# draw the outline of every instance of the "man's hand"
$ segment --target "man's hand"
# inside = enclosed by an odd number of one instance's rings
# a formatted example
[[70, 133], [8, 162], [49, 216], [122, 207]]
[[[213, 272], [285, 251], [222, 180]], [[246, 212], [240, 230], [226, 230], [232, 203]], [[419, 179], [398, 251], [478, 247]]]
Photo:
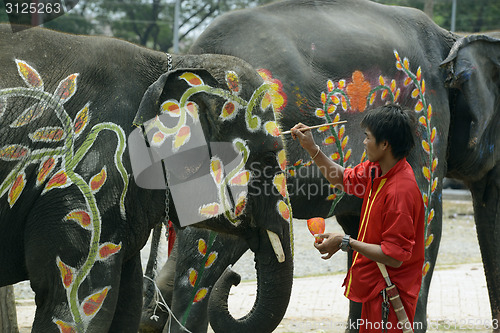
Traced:
[[300, 131], [300, 129], [308, 128], [307, 126], [301, 123], [297, 123], [291, 130], [291, 134], [294, 141], [297, 137], [298, 138], [302, 147], [312, 156], [313, 155], [317, 152], [318, 147], [315, 142], [312, 135], [311, 130]]
[[318, 238], [323, 241], [320, 243], [315, 242], [314, 247], [318, 249], [321, 254], [328, 254], [322, 257], [322, 259], [328, 259], [340, 249], [340, 245], [344, 236], [343, 234], [333, 233], [326, 233], [324, 234], [315, 235], [315, 238]]

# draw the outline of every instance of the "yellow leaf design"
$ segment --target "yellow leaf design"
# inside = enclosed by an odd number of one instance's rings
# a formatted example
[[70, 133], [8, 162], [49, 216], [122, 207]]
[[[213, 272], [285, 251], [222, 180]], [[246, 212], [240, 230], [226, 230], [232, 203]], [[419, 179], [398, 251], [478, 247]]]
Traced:
[[175, 151], [187, 142], [189, 141], [191, 134], [190, 127], [186, 125], [183, 125], [178, 131], [175, 136], [175, 138], [173, 144], [173, 150]]
[[158, 147], [162, 145], [166, 139], [167, 138], [167, 134], [166, 134], [161, 131], [158, 131], [152, 136], [151, 141], [151, 146]]
[[12, 208], [20, 196], [24, 188], [26, 183], [25, 174], [24, 172], [20, 172], [17, 176], [10, 189], [8, 196], [8, 202], [11, 208]]
[[65, 288], [70, 288], [74, 280], [74, 276], [75, 272], [74, 268], [71, 267], [62, 262], [62, 260], [58, 257], [57, 256], [56, 260], [61, 276], [62, 282]]
[[195, 286], [198, 276], [198, 274], [196, 270], [190, 267], [188, 276], [190, 285], [193, 287]]
[[241, 192], [238, 197], [234, 211], [234, 216], [236, 217], [240, 216], [243, 212], [246, 206], [246, 202], [247, 196], [246, 192]]
[[218, 158], [214, 157], [211, 162], [210, 172], [216, 184], [220, 184], [222, 182], [223, 174], [222, 163]]
[[36, 104], [31, 106], [26, 109], [14, 122], [10, 124], [10, 127], [13, 128], [21, 127], [28, 124], [34, 120], [38, 119], [42, 115], [46, 108], [45, 104], [39, 103]]
[[75, 221], [85, 228], [89, 226], [90, 225], [92, 221], [90, 215], [86, 212], [82, 210], [75, 210], [66, 215], [64, 219], [70, 221], [70, 220]]
[[237, 185], [244, 186], [248, 184], [250, 176], [250, 172], [246, 170], [243, 171], [233, 177], [230, 182], [232, 186], [233, 185]]
[[432, 106], [433, 105], [429, 104], [427, 110], [427, 118], [430, 120], [432, 117]]
[[63, 103], [67, 102], [75, 93], [77, 89], [77, 77], [80, 75], [77, 73], [70, 75], [59, 83], [59, 85], [56, 89], [54, 95], [59, 97], [61, 102]]
[[426, 262], [423, 267], [422, 271], [422, 275], [425, 276], [426, 276], [426, 275], [428, 272], [430, 267], [430, 263], [428, 262]]
[[323, 109], [317, 108], [315, 112], [315, 115], [318, 117], [325, 117], [325, 114]]
[[322, 92], [321, 95], [321, 100], [322, 104], [326, 104], [326, 98], [327, 96], [325, 92]]
[[332, 104], [329, 105], [327, 110], [328, 114], [332, 114], [337, 110], [337, 106]]
[[82, 304], [83, 313], [87, 316], [91, 316], [95, 314], [100, 310], [109, 290], [109, 286], [100, 291], [86, 298]]
[[197, 104], [193, 102], [188, 102], [185, 108], [194, 121], [196, 121], [199, 119], [199, 115], [198, 110], [199, 109]]
[[172, 100], [166, 100], [161, 106], [161, 111], [162, 113], [166, 113], [170, 116], [177, 117], [179, 117], [181, 113], [181, 109], [179, 105], [176, 101]]
[[347, 144], [349, 140], [349, 136], [347, 136], [342, 140], [341, 147], [343, 151], [347, 145]]
[[290, 212], [288, 206], [283, 200], [279, 200], [277, 206], [279, 214], [286, 220], [288, 221], [290, 217]]
[[334, 153], [329, 157], [333, 160], [339, 160], [340, 158], [340, 154], [338, 152], [336, 152]]
[[53, 157], [48, 157], [41, 163], [39, 171], [38, 171], [36, 184], [39, 186], [43, 183], [54, 168], [56, 164], [56, 159]]
[[285, 150], [281, 150], [277, 155], [278, 163], [282, 171], [286, 170], [287, 161], [286, 158], [286, 154]]
[[100, 172], [91, 178], [91, 179], [89, 184], [91, 189], [94, 193], [100, 190], [107, 178], [107, 170], [105, 165]]
[[219, 209], [220, 207], [218, 203], [214, 203], [210, 204], [204, 205], [203, 206], [199, 208], [199, 214], [206, 217], [213, 217], [218, 215], [219, 213]]
[[411, 94], [412, 97], [414, 98], [418, 97], [420, 92], [419, 89], [414, 89]]
[[205, 263], [205, 268], [207, 268], [211, 267], [215, 260], [217, 259], [218, 253], [214, 251], [215, 252], [211, 252], [208, 257], [206, 262]]
[[433, 242], [434, 236], [432, 233], [431, 235], [429, 235], [425, 242], [425, 248], [428, 248], [431, 244]]
[[427, 127], [427, 119], [423, 116], [422, 115], [419, 119], [419, 121], [423, 126]]
[[226, 74], [226, 82], [230, 90], [236, 93], [237, 93], [240, 91], [239, 82], [239, 78], [237, 74], [233, 71], [228, 71]]
[[422, 140], [422, 148], [423, 148], [425, 152], [430, 153], [430, 146], [428, 142], [424, 140]]
[[273, 180], [273, 183], [275, 187], [278, 191], [283, 197], [286, 197], [287, 193], [286, 182], [286, 177], [284, 173], [278, 173], [280, 174], [276, 174]]
[[424, 176], [429, 182], [431, 177], [430, 171], [428, 167], [423, 167], [422, 170]]
[[206, 254], [207, 246], [207, 245], [205, 241], [206, 240], [200, 239], [198, 241], [198, 250], [200, 254], [204, 256]]
[[121, 249], [121, 243], [119, 244], [114, 244], [109, 242], [105, 242], [107, 243], [102, 244], [99, 249], [99, 258], [102, 260], [107, 258], [114, 254], [118, 253]]
[[427, 225], [431, 223], [434, 217], [435, 213], [434, 209], [431, 209], [431, 212], [430, 210], [429, 215], [427, 219]]
[[348, 163], [347, 162], [350, 157], [352, 153], [352, 149], [350, 149], [345, 153], [344, 158], [344, 163]]
[[438, 158], [435, 158], [432, 163], [432, 166], [431, 169], [433, 173], [436, 169], [438, 164]]
[[436, 137], [436, 128], [434, 127], [431, 132], [430, 140], [433, 144]]
[[208, 290], [207, 288], [201, 288], [196, 294], [194, 298], [193, 303], [195, 303], [199, 302], [204, 299], [207, 294]]
[[325, 145], [331, 145], [335, 143], [336, 141], [335, 137], [334, 136], [330, 136], [326, 138], [325, 137], [324, 144]]
[[75, 327], [71, 324], [60, 320], [55, 320], [54, 322], [58, 327], [60, 332], [63, 333], [77, 333], [77, 331]]
[[267, 121], [264, 126], [267, 132], [268, 133], [273, 136], [276, 137], [277, 137], [280, 135], [280, 131], [275, 121]]
[[180, 76], [180, 78], [185, 80], [189, 85], [194, 86], [198, 86], [204, 84], [203, 81], [200, 76], [190, 72], [186, 72]]
[[78, 113], [74, 121], [74, 132], [77, 137], [85, 128], [89, 120], [89, 103], [87, 103]]
[[333, 81], [329, 79], [327, 82], [327, 86], [328, 92], [330, 92], [334, 89], [334, 85]]
[[15, 60], [15, 61], [17, 65], [18, 73], [19, 73], [21, 77], [27, 85], [33, 88], [36, 88], [40, 90], [43, 90], [43, 81], [40, 76], [38, 72], [24, 61], [16, 59]]

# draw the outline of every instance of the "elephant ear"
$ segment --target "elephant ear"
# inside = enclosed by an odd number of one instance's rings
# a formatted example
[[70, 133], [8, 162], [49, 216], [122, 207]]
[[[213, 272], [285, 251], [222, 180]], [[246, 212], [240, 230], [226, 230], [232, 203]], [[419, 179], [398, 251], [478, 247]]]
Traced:
[[485, 140], [484, 136], [494, 117], [498, 106], [497, 102], [500, 97], [500, 79], [499, 75], [500, 65], [500, 40], [482, 35], [472, 35], [460, 39], [456, 41], [445, 60], [441, 63], [441, 67], [446, 69], [447, 74], [446, 83], [448, 87], [459, 90], [459, 98], [466, 103], [460, 106], [467, 113], [471, 120], [470, 127], [470, 132], [468, 144], [471, 149], [475, 148], [481, 142]]
[[202, 69], [184, 68], [180, 68], [163, 74], [152, 84], [148, 88], [144, 94], [134, 120], [133, 124], [139, 126], [161, 114], [160, 108], [163, 102], [170, 100], [180, 101], [183, 95], [189, 88], [205, 84], [214, 87], [218, 86], [217, 80], [206, 70]]

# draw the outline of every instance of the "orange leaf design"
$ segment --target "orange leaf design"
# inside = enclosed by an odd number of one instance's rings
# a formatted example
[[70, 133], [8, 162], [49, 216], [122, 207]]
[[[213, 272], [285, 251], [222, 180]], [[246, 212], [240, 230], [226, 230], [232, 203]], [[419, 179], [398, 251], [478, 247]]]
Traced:
[[326, 138], [325, 137], [324, 144], [325, 145], [331, 145], [335, 143], [336, 141], [335, 137], [334, 136], [330, 136]]
[[316, 130], [319, 130], [317, 131], [321, 133], [326, 131], [331, 127], [329, 126], [323, 126], [321, 127], [320, 127]]
[[208, 257], [206, 262], [205, 263], [205, 268], [207, 268], [211, 267], [215, 260], [217, 259], [218, 253], [214, 251], [215, 252], [211, 252]]
[[198, 86], [204, 84], [203, 81], [200, 76], [190, 72], [186, 72], [180, 76], [180, 78], [185, 80], [190, 86]]
[[20, 172], [17, 176], [10, 189], [8, 196], [8, 202], [11, 208], [13, 206], [20, 196], [25, 186], [26, 182], [25, 177], [26, 177], [24, 172]]
[[286, 197], [287, 193], [286, 181], [286, 177], [284, 173], [278, 173], [280, 174], [276, 174], [273, 180], [273, 183], [275, 187], [278, 191], [283, 197]]
[[295, 176], [296, 175], [296, 171], [293, 169], [289, 169], [288, 172], [291, 176]]
[[290, 217], [290, 212], [288, 206], [284, 201], [280, 200], [279, 199], [277, 207], [279, 214], [286, 220], [288, 221]]
[[342, 139], [345, 133], [345, 126], [343, 126], [345, 125], [341, 126], [340, 130], [339, 128], [338, 135], [339, 139]]
[[47, 177], [52, 171], [54, 168], [56, 164], [56, 160], [54, 157], [50, 157], [46, 159], [41, 163], [39, 171], [38, 171], [36, 184], [39, 186], [44, 182]]
[[436, 137], [436, 128], [434, 127], [431, 132], [430, 140], [433, 144]]
[[214, 180], [216, 184], [220, 184], [222, 181], [223, 174], [222, 163], [220, 160], [220, 159], [214, 157], [211, 162], [211, 166], [210, 171]]
[[59, 97], [61, 102], [64, 103], [68, 101], [75, 93], [77, 88], [77, 77], [80, 75], [76, 73], [70, 75], [59, 83], [58, 87], [57, 87], [55, 92], [54, 95]]
[[313, 236], [317, 234], [323, 234], [325, 230], [325, 222], [324, 218], [320, 217], [314, 217], [316, 218], [311, 218], [307, 220], [307, 226], [310, 232]]
[[280, 131], [275, 121], [267, 121], [264, 126], [268, 134], [273, 135], [271, 136], [277, 137], [280, 135]]
[[239, 185], [244, 186], [248, 184], [250, 176], [250, 172], [246, 170], [243, 171], [233, 177], [230, 182], [232, 186], [233, 185]]
[[190, 116], [191, 116], [193, 120], [197, 121], [199, 119], [198, 114], [198, 109], [199, 109], [197, 104], [193, 102], [188, 102], [185, 107], [185, 108]]
[[[381, 95], [381, 99], [384, 100], [387, 96], [388, 92], [387, 90], [383, 90]], [[374, 95], [373, 93], [372, 96]], [[369, 101], [371, 102], [371, 100]], [[371, 104], [373, 103], [369, 103]]]
[[349, 138], [349, 136], [346, 136], [342, 141], [341, 146], [342, 150], [344, 150], [348, 142]]
[[338, 96], [336, 95], [332, 95], [331, 98], [332, 102], [336, 105], [338, 105], [340, 102], [340, 100]]
[[438, 164], [438, 158], [435, 158], [432, 163], [431, 169], [433, 173], [434, 172]]
[[109, 290], [109, 287], [107, 287], [102, 290], [86, 298], [82, 304], [82, 308], [85, 315], [87, 316], [91, 316], [98, 312], [102, 305], [106, 297]]
[[415, 111], [417, 112], [421, 112], [422, 111], [424, 107], [422, 101], [419, 100], [416, 105], [415, 107]]
[[328, 107], [327, 112], [329, 115], [334, 113], [337, 110], [337, 106], [332, 104], [331, 103]]
[[424, 140], [422, 140], [422, 148], [423, 148], [425, 152], [430, 153], [430, 146], [428, 142]]
[[179, 117], [181, 113], [181, 109], [179, 105], [176, 101], [170, 100], [166, 100], [161, 106], [161, 111], [162, 113], [166, 113], [170, 116], [177, 117]]
[[74, 280], [74, 276], [75, 272], [73, 268], [63, 263], [61, 259], [58, 256], [56, 260], [57, 261], [57, 265], [58, 265], [64, 287], [67, 288], [71, 287], [72, 284]]
[[[363, 112], [366, 107], [366, 102], [369, 93], [371, 89], [371, 86], [369, 82], [365, 80], [364, 74], [360, 71], [355, 71], [352, 75], [353, 82], [347, 85], [346, 91], [351, 101], [351, 106], [353, 111]], [[342, 95], [342, 105], [344, 110], [348, 109], [347, 108], [347, 103]]]
[[429, 104], [427, 110], [427, 118], [430, 120], [432, 117], [432, 106], [433, 105]]
[[422, 275], [425, 276], [426, 276], [426, 275], [428, 272], [430, 267], [430, 263], [428, 262], [426, 262], [423, 267], [422, 271]]
[[376, 97], [376, 93], [374, 93], [376, 92], [372, 93], [369, 100], [369, 104], [372, 105], [374, 102]]
[[105, 182], [107, 178], [107, 169], [105, 165], [100, 172], [96, 175], [92, 177], [89, 184], [91, 189], [94, 193], [98, 191], [102, 187]]
[[395, 95], [394, 93], [394, 102], [398, 101], [398, 99], [400, 95], [401, 90], [398, 88], [396, 91]]
[[34, 120], [38, 119], [43, 113], [45, 111], [46, 107], [43, 103], [38, 103], [27, 108], [14, 122], [10, 124], [10, 127], [13, 128], [21, 127], [28, 124]]
[[338, 152], [336, 152], [334, 153], [329, 157], [333, 160], [339, 160], [340, 158], [340, 154]]
[[422, 167], [422, 171], [425, 178], [429, 181], [430, 181], [431, 175], [430, 171], [428, 167]]
[[235, 207], [234, 211], [234, 215], [237, 217], [241, 215], [243, 212], [246, 206], [246, 196], [247, 198], [246, 192], [241, 192], [238, 197]]
[[429, 203], [429, 199], [427, 194], [423, 194], [423, 200], [425, 207], [427, 207]]
[[431, 209], [431, 212], [430, 210], [429, 215], [427, 219], [427, 225], [431, 223], [434, 217], [435, 213], [434, 209]]
[[286, 154], [285, 150], [281, 150], [278, 154], [277, 157], [278, 163], [282, 171], [286, 170], [287, 161], [286, 158]]
[[204, 299], [207, 294], [208, 290], [207, 288], [201, 288], [196, 294], [194, 298], [193, 303], [195, 303], [199, 302]]
[[69, 186], [70, 184], [68, 180], [68, 176], [64, 170], [61, 170], [52, 177], [48, 182], [45, 187], [44, 192], [46, 192], [51, 189], [54, 188], [58, 187], [60, 188]]
[[206, 217], [213, 217], [218, 215], [220, 206], [218, 203], [214, 203], [210, 204], [204, 205], [203, 206], [199, 208], [199, 214]]
[[60, 333], [77, 333], [77, 331], [75, 327], [71, 324], [64, 322], [60, 320], [57, 320], [53, 322], [58, 326]]
[[62, 140], [65, 136], [64, 130], [60, 127], [44, 127], [46, 128], [41, 128], [32, 133], [29, 134], [30, 139], [35, 142], [57, 142]]
[[328, 201], [332, 201], [336, 199], [337, 195], [336, 194], [332, 194], [330, 195], [325, 199]]
[[396, 81], [393, 79], [391, 82], [390, 88], [391, 92], [395, 93], [394, 92], [396, 88]]
[[15, 60], [15, 61], [17, 65], [18, 72], [27, 85], [33, 88], [37, 88], [38, 89], [43, 90], [43, 81], [40, 76], [38, 72], [24, 61], [16, 59]]
[[193, 287], [195, 286], [198, 276], [198, 274], [196, 270], [192, 268], [189, 269], [188, 277], [190, 285]]
[[178, 131], [175, 136], [175, 138], [173, 144], [174, 151], [176, 151], [176, 150], [187, 142], [188, 142], [191, 136], [190, 126], [184, 125]]
[[326, 98], [327, 96], [325, 92], [322, 92], [321, 95], [321, 101], [323, 105], [326, 104]]
[[80, 224], [84, 228], [89, 226], [90, 225], [92, 221], [90, 216], [87, 212], [80, 210], [75, 210], [66, 215], [65, 220], [71, 220], [75, 221]]
[[344, 80], [340, 80], [338, 83], [338, 87], [341, 89], [343, 89], [345, 86], [346, 81]]
[[327, 86], [328, 92], [330, 92], [334, 89], [334, 85], [333, 81], [329, 79], [327, 82]]
[[379, 84], [383, 86], [385, 85], [385, 80], [382, 76], [381, 74], [379, 77]]
[[423, 116], [422, 115], [419, 119], [420, 124], [421, 124], [425, 127], [427, 127], [427, 119]]
[[226, 82], [230, 90], [236, 93], [237, 93], [240, 91], [239, 82], [239, 78], [237, 74], [233, 71], [228, 71], [226, 74]]
[[414, 89], [411, 94], [411, 95], [413, 98], [417, 98], [419, 96], [420, 90], [418, 89]]
[[229, 119], [230, 119], [236, 115], [235, 111], [236, 109], [235, 103], [228, 101], [224, 104], [220, 117], [226, 120]]
[[151, 146], [158, 147], [162, 145], [166, 139], [167, 137], [167, 135], [161, 131], [158, 131], [152, 136], [151, 141]]
[[121, 249], [121, 243], [117, 245], [109, 242], [105, 242], [107, 243], [102, 244], [99, 249], [99, 258], [102, 260], [106, 259], [112, 255], [118, 253]]
[[432, 233], [431, 235], [429, 235], [425, 242], [425, 248], [428, 248], [431, 244], [433, 242], [434, 236]]
[[412, 81], [413, 80], [409, 77], [407, 77], [404, 81], [404, 86], [408, 86]]
[[434, 193], [437, 187], [438, 182], [438, 178], [434, 178], [431, 188], [431, 192]]
[[421, 67], [419, 66], [417, 70], [416, 77], [419, 82], [421, 79]]
[[293, 166], [298, 166], [302, 164], [304, 162], [302, 161], [304, 160], [300, 159], [294, 163]]
[[404, 68], [408, 70], [409, 70], [409, 60], [405, 57], [403, 61], [404, 61]]
[[421, 86], [421, 90], [423, 94], [425, 93], [426, 89], [426, 87], [425, 80], [422, 80]]
[[77, 137], [85, 128], [89, 121], [90, 116], [89, 111], [89, 105], [88, 103], [80, 110], [75, 118], [74, 125], [74, 132]]
[[317, 108], [315, 112], [315, 114], [316, 116], [322, 118], [320, 117], [325, 117], [325, 113], [323, 109]]
[[361, 156], [360, 162], [364, 162], [366, 158], [366, 150], [365, 150], [362, 155], [362, 158]]
[[207, 249], [207, 245], [205, 241], [206, 240], [200, 239], [198, 241], [198, 250], [200, 254], [204, 256], [206, 253]]
[[347, 163], [347, 162], [350, 157], [352, 153], [352, 149], [350, 149], [345, 153], [343, 162], [346, 163]]

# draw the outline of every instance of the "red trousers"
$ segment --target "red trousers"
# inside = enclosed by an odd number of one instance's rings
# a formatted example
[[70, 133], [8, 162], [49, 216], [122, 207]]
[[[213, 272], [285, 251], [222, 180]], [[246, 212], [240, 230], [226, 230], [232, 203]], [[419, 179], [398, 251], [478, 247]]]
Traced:
[[[359, 333], [370, 332], [368, 333], [382, 332], [382, 295], [380, 295], [372, 300], [362, 304], [362, 310], [361, 319], [359, 322]], [[417, 298], [404, 297], [400, 296], [410, 322], [413, 323], [417, 304]], [[392, 305], [390, 305], [390, 309], [387, 326], [387, 332], [392, 333], [401, 333], [402, 331], [400, 324], [398, 327], [398, 321]], [[413, 328], [417, 328], [416, 324]]]

